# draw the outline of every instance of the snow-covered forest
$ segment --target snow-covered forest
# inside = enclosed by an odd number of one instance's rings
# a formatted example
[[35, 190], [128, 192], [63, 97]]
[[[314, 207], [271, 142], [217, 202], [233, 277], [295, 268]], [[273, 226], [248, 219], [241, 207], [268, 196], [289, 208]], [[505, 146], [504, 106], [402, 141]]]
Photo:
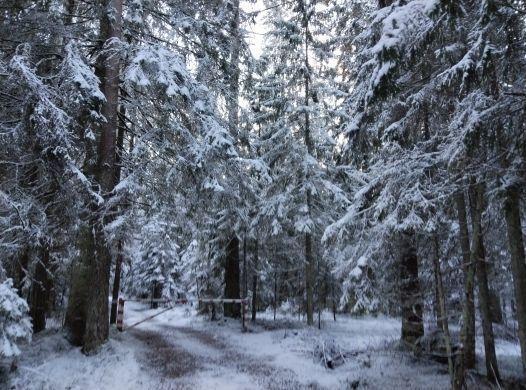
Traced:
[[526, 377], [526, 0], [0, 0], [0, 388], [17, 389], [445, 389], [525, 389]]

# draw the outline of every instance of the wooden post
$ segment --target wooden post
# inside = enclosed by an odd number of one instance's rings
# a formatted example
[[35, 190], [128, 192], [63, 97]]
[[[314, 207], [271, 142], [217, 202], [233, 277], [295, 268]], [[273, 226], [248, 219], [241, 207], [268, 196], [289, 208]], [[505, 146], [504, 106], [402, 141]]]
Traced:
[[241, 301], [242, 320], [242, 330], [245, 331], [246, 331], [245, 317], [246, 309], [246, 298]]
[[124, 299], [120, 298], [118, 299], [117, 312], [117, 316], [116, 321], [117, 329], [122, 332], [124, 330], [123, 328], [123, 324], [124, 304]]

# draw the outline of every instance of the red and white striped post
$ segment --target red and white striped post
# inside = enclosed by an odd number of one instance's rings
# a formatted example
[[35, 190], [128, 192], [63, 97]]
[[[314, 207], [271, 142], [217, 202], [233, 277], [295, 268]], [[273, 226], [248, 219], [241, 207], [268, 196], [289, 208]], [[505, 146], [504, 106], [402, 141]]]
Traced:
[[242, 330], [245, 331], [247, 330], [245, 321], [245, 317], [247, 310], [247, 298], [243, 299], [241, 303], [242, 311]]
[[123, 328], [123, 324], [124, 304], [124, 299], [120, 298], [118, 300], [117, 311], [116, 322], [117, 330], [121, 331], [121, 333], [124, 329]]

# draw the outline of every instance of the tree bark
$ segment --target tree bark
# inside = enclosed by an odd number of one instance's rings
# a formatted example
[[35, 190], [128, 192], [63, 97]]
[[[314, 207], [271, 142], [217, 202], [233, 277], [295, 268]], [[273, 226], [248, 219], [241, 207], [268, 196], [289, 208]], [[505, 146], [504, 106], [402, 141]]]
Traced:
[[86, 224], [80, 229], [78, 241], [78, 247], [80, 255], [72, 269], [70, 290], [65, 318], [65, 329], [69, 340], [73, 345], [82, 346], [86, 327], [86, 311], [89, 286], [88, 275], [90, 268], [90, 259], [96, 252], [95, 246], [94, 231], [89, 226], [89, 224]]
[[486, 266], [485, 251], [483, 240], [482, 223], [483, 199], [484, 187], [479, 184], [475, 184], [470, 187], [470, 201], [473, 235], [471, 255], [471, 261], [476, 263], [476, 272], [478, 288], [478, 294], [479, 308], [481, 315], [484, 340], [485, 356], [487, 375], [488, 379], [494, 383], [500, 380], [495, 349], [495, 345], [490, 306], [490, 297], [488, 283], [488, 278]]
[[402, 320], [401, 341], [412, 348], [419, 337], [424, 336], [423, 315], [419, 278], [418, 275], [418, 261], [415, 244], [414, 232], [400, 232], [399, 237], [400, 265], [400, 276], [401, 280], [400, 291], [402, 314]]
[[518, 187], [510, 187], [506, 190], [504, 204], [504, 210], [507, 228], [508, 243], [510, 251], [516, 306], [516, 312], [518, 324], [518, 330], [521, 352], [523, 372], [526, 377], [526, 260], [522, 230], [520, 207], [520, 195]]
[[462, 255], [462, 261], [464, 288], [463, 317], [463, 322], [461, 333], [463, 368], [467, 369], [473, 369], [476, 363], [475, 348], [475, 314], [474, 291], [475, 263], [471, 261], [470, 254], [470, 242], [467, 218], [465, 197], [463, 191], [457, 193], [455, 197], [456, 203], [460, 234], [459, 238]]
[[[88, 222], [81, 233], [80, 256], [79, 263], [74, 273], [65, 324], [71, 340], [75, 344], [83, 346], [83, 353], [94, 353], [109, 336], [109, 316], [108, 303], [111, 256], [104, 234], [104, 220], [99, 210], [101, 205], [92, 205]], [[100, 39], [103, 43], [104, 54], [100, 56], [99, 71], [101, 78], [101, 88], [106, 100], [102, 103], [101, 112], [105, 119], [100, 124], [100, 136], [97, 151], [97, 164], [93, 173], [105, 198], [110, 193], [115, 184], [116, 138], [118, 123], [118, 115], [120, 60], [118, 52], [122, 31], [122, 0], [102, 0], [101, 7]]]
[[[236, 299], [240, 299], [240, 284], [239, 261], [239, 239], [235, 235], [227, 244], [225, 264], [225, 298]], [[236, 303], [224, 303], [224, 315], [227, 317], [232, 317], [236, 318], [240, 317], [240, 305]]]

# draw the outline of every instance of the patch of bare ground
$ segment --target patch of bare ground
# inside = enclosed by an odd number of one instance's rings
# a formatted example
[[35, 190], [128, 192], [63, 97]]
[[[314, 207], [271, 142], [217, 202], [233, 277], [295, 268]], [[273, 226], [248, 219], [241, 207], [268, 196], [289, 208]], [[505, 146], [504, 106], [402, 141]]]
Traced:
[[145, 348], [145, 353], [141, 360], [143, 364], [156, 371], [165, 378], [178, 378], [192, 374], [201, 368], [199, 361], [188, 351], [174, 344], [170, 343], [159, 333], [154, 331], [134, 329], [129, 331], [133, 336], [144, 344]]

